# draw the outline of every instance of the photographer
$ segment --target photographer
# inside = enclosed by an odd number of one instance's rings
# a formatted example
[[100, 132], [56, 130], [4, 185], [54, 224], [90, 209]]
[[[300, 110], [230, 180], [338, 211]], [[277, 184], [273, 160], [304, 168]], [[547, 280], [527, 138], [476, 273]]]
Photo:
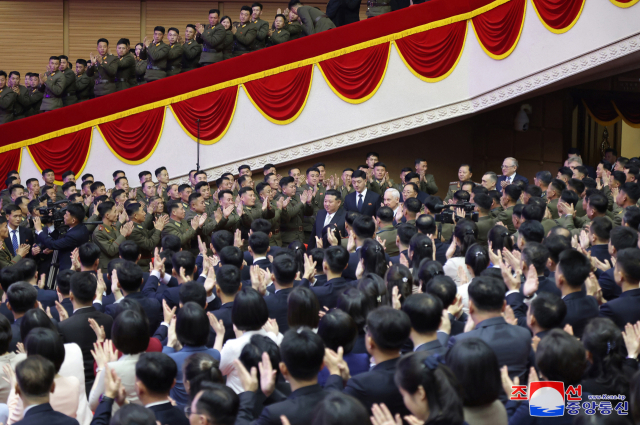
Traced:
[[53, 239], [50, 234], [55, 230], [53, 224], [47, 229], [43, 231], [40, 217], [34, 217], [33, 220], [37, 243], [41, 245], [42, 247], [59, 251], [58, 263], [60, 264], [59, 270], [71, 269], [71, 253], [76, 248], [90, 240], [91, 234], [83, 223], [85, 213], [81, 204], [70, 204], [67, 209], [64, 215], [64, 225], [68, 226], [69, 230], [62, 236], [57, 239]]

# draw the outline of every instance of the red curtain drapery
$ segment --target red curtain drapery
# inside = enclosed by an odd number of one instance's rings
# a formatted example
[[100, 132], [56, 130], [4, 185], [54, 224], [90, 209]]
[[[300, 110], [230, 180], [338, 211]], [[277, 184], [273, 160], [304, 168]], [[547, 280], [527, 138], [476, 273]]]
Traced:
[[520, 37], [524, 22], [527, 0], [513, 0], [477, 16], [471, 19], [471, 22], [479, 42], [484, 51], [491, 57], [495, 59], [503, 59], [509, 55], [515, 48]]
[[373, 96], [381, 84], [387, 69], [390, 47], [390, 43], [384, 43], [320, 62], [318, 66], [331, 89], [344, 101], [355, 104], [364, 102]]
[[233, 86], [227, 88], [179, 102], [171, 105], [172, 111], [178, 122], [187, 134], [196, 142], [198, 134], [198, 126], [196, 119], [200, 118], [200, 142], [204, 144], [212, 144], [220, 140], [224, 136], [230, 125], [236, 108], [239, 86]]
[[139, 164], [147, 160], [153, 153], [158, 144], [163, 128], [165, 113], [165, 107], [160, 107], [154, 109], [98, 125], [97, 127], [104, 139], [107, 145], [114, 155], [124, 162], [133, 165]]
[[631, 126], [636, 128], [640, 128], [640, 100], [622, 100], [618, 99], [613, 102], [616, 110], [625, 122], [627, 124]]
[[620, 119], [618, 113], [609, 99], [583, 99], [583, 103], [587, 109], [587, 111], [590, 115], [598, 124], [605, 126], [610, 125], [616, 122]]
[[395, 41], [399, 53], [407, 67], [419, 78], [428, 82], [437, 82], [447, 77], [454, 69], [463, 51], [468, 26], [466, 21], [462, 21], [405, 37]]
[[[21, 160], [22, 148], [21, 148], [8, 151], [0, 154], [0, 176], [7, 176], [9, 172], [13, 170], [20, 171]], [[0, 190], [4, 189], [6, 188], [5, 181], [1, 179], [0, 184]]]
[[32, 159], [37, 168], [41, 171], [48, 168], [54, 170], [56, 183], [62, 184], [62, 174], [69, 170], [73, 171], [75, 175], [81, 174], [87, 162], [92, 140], [92, 127], [90, 127], [76, 132], [50, 139], [44, 142], [28, 146], [27, 148]]
[[306, 103], [311, 86], [313, 71], [313, 65], [309, 65], [245, 83], [243, 86], [250, 100], [265, 118], [276, 124], [287, 124], [294, 121], [302, 111]]
[[544, 26], [549, 30], [555, 33], [563, 33], [571, 29], [578, 19], [584, 6], [585, 0], [532, 0], [533, 7]]

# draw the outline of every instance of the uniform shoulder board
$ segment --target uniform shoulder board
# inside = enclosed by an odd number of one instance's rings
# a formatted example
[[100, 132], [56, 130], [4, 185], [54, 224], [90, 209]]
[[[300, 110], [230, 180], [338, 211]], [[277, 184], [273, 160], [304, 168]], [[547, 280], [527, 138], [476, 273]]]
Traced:
[[136, 227], [141, 229], [144, 227], [139, 224], [137, 224]]
[[101, 231], [105, 230], [105, 227], [103, 225], [99, 225], [98, 228], [99, 231]]
[[181, 223], [179, 222], [175, 222], [175, 225], [179, 227], [181, 226]]
[[458, 186], [456, 185], [460, 182], [456, 181], [452, 181], [454, 182], [450, 182], [449, 185], [454, 185]]

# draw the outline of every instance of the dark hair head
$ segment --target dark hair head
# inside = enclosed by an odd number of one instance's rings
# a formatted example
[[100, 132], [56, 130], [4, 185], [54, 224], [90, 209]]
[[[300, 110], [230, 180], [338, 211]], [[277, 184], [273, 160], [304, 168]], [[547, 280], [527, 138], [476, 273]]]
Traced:
[[527, 267], [534, 266], [539, 276], [544, 272], [549, 255], [548, 249], [544, 245], [540, 243], [532, 242], [528, 242], [525, 246], [522, 251], [522, 259]]
[[408, 224], [400, 224], [397, 228], [397, 236], [399, 237], [401, 245], [408, 246], [410, 243], [412, 238], [418, 231], [415, 225]]
[[45, 312], [39, 308], [32, 308], [26, 312], [20, 324], [20, 330], [21, 340], [25, 341], [27, 336], [32, 329], [37, 328], [45, 328], [57, 331], [57, 329], [55, 325]]
[[232, 296], [236, 294], [240, 288], [241, 284], [241, 277], [240, 270], [236, 266], [230, 265], [221, 265], [216, 274], [216, 284], [222, 293], [228, 296]]
[[411, 326], [416, 332], [422, 334], [433, 333], [437, 331], [441, 323], [443, 308], [442, 302], [438, 297], [428, 294], [415, 294], [408, 298], [402, 306], [402, 311], [406, 313], [410, 320]]
[[592, 221], [590, 227], [590, 233], [595, 234], [598, 239], [602, 241], [608, 241], [610, 237], [610, 233], [613, 227], [612, 221], [607, 217], [595, 217]]
[[630, 227], [637, 230], [640, 225], [640, 209], [636, 206], [627, 206], [623, 211], [623, 223]]
[[368, 410], [356, 398], [342, 393], [329, 393], [321, 402], [317, 404], [312, 415], [313, 419], [311, 425], [340, 425], [344, 424], [355, 425], [369, 425], [370, 423]]
[[256, 219], [252, 221], [251, 226], [250, 228], [253, 233], [258, 232], [262, 232], [267, 235], [271, 232], [271, 224], [268, 220], [260, 218], [261, 219]]
[[[497, 399], [502, 389], [500, 370], [497, 357], [494, 351], [486, 342], [479, 338], [470, 338], [459, 341], [446, 353], [446, 362], [457, 379], [462, 389], [463, 404], [467, 407], [477, 407], [490, 405]], [[482, 385], [478, 385], [481, 381]]]
[[618, 252], [624, 249], [637, 247], [638, 241], [638, 233], [635, 229], [625, 226], [616, 226], [611, 230], [610, 235], [610, 243]]
[[362, 216], [357, 217], [353, 224], [353, 229], [357, 237], [361, 239], [366, 239], [374, 237], [375, 229], [375, 224], [372, 218], [368, 216], [360, 215]]
[[97, 286], [97, 280], [95, 274], [86, 271], [84, 272], [77, 272], [71, 275], [70, 280], [70, 291], [78, 302], [82, 304], [86, 304], [92, 302], [95, 297]]
[[540, 341], [536, 353], [536, 364], [541, 373], [550, 381], [560, 381], [565, 383], [565, 385], [576, 385], [581, 381], [587, 365], [585, 349], [580, 341], [573, 336], [559, 329], [553, 329]]
[[468, 290], [470, 299], [477, 310], [488, 312], [494, 312], [501, 311], [504, 304], [505, 294], [506, 291], [504, 282], [494, 278], [481, 276], [473, 279], [469, 285]]
[[183, 382], [189, 382], [189, 397], [191, 401], [200, 391], [203, 385], [207, 383], [223, 383], [223, 377], [219, 369], [219, 361], [214, 358], [209, 354], [205, 352], [197, 352], [187, 357], [183, 364]]
[[397, 386], [410, 394], [415, 394], [421, 386], [426, 394], [426, 402], [429, 408], [429, 417], [425, 423], [441, 424], [462, 425], [464, 421], [463, 410], [463, 403], [460, 386], [450, 369], [436, 360], [429, 352], [422, 352], [412, 353], [401, 358], [396, 365], [395, 382]]
[[359, 289], [351, 287], [347, 289], [338, 296], [336, 307], [350, 315], [356, 324], [359, 333], [362, 333], [366, 322], [366, 318], [370, 309], [368, 300], [364, 293]]
[[323, 340], [327, 348], [337, 351], [339, 347], [343, 347], [344, 353], [347, 354], [353, 349], [358, 333], [357, 325], [351, 316], [345, 312], [339, 309], [332, 309], [320, 320], [317, 333]]
[[138, 312], [133, 310], [125, 310], [116, 316], [113, 322], [111, 333], [113, 343], [119, 351], [125, 354], [137, 354], [146, 351], [149, 343], [149, 323], [147, 318]]
[[79, 259], [82, 266], [87, 267], [92, 267], [99, 258], [100, 256], [100, 249], [97, 245], [92, 242], [87, 242], [80, 246], [78, 250], [79, 255]]
[[35, 287], [27, 282], [21, 281], [23, 282], [16, 282], [10, 285], [6, 293], [7, 295], [7, 301], [10, 306], [12, 311], [19, 314], [25, 313], [36, 306], [37, 300], [37, 291]]
[[252, 336], [250, 340], [243, 348], [239, 357], [240, 361], [249, 372], [254, 367], [259, 371], [259, 365], [262, 361], [262, 354], [266, 352], [274, 369], [275, 369], [279, 375], [279, 369], [277, 365], [281, 362], [280, 350], [277, 344], [270, 338], [266, 336], [256, 334]]
[[527, 244], [532, 243], [541, 243], [544, 238], [544, 229], [541, 223], [537, 221], [528, 220], [521, 224], [518, 230], [520, 235]]
[[265, 255], [269, 249], [269, 236], [265, 233], [257, 231], [252, 233], [249, 237], [249, 245], [253, 253], [257, 255]]
[[[142, 285], [143, 275], [141, 268], [131, 261], [125, 261], [117, 268], [118, 280], [119, 284], [123, 291], [130, 293], [138, 291]], [[186, 269], [187, 275], [190, 270]], [[174, 260], [173, 264], [176, 264]]]
[[590, 207], [594, 209], [597, 212], [601, 214], [605, 214], [607, 210], [608, 206], [608, 202], [606, 197], [600, 193], [592, 193], [588, 198], [588, 202]]
[[195, 271], [196, 264], [194, 255], [188, 251], [180, 251], [173, 254], [172, 259], [172, 266], [176, 273], [180, 273], [180, 268], [184, 268], [186, 276], [192, 276]]
[[504, 187], [503, 192], [510, 198], [512, 202], [515, 202], [520, 198], [522, 191], [518, 186], [514, 184], [511, 184]]
[[532, 221], [541, 222], [544, 216], [545, 210], [541, 206], [530, 203], [525, 205], [522, 211], [522, 217], [528, 221]]
[[210, 325], [206, 313], [202, 307], [194, 302], [187, 302], [179, 311], [177, 315], [176, 326], [176, 330], [177, 338], [183, 346], [199, 347], [206, 345], [208, 338]]
[[110, 425], [156, 425], [156, 420], [155, 415], [153, 411], [138, 404], [126, 404], [114, 413], [110, 422]]
[[11, 267], [17, 271], [20, 280], [24, 280], [27, 281], [35, 278], [37, 274], [38, 269], [37, 264], [33, 259], [29, 258], [22, 258], [15, 264]]
[[458, 251], [460, 256], [465, 256], [468, 248], [475, 243], [476, 243], [478, 235], [478, 229], [477, 224], [470, 220], [465, 219], [458, 222], [454, 230], [454, 236], [460, 243]]
[[42, 327], [38, 327], [31, 330], [23, 341], [27, 356], [39, 355], [51, 361], [54, 365], [56, 373], [59, 372], [65, 357], [65, 350], [63, 342], [57, 330]]
[[24, 360], [16, 365], [15, 369], [16, 375], [16, 379], [22, 394], [27, 397], [40, 398], [48, 397], [51, 390], [56, 372], [54, 364], [49, 360], [39, 355], [33, 355]]
[[186, 282], [179, 286], [179, 302], [184, 305], [190, 302], [193, 302], [205, 309], [206, 303], [206, 291], [203, 285], [195, 281]]
[[272, 264], [272, 272], [278, 284], [287, 285], [292, 284], [295, 279], [298, 269], [298, 265], [294, 256], [287, 253], [274, 257]]
[[573, 288], [579, 288], [583, 286], [591, 271], [591, 265], [589, 259], [581, 253], [572, 249], [567, 249], [560, 254], [557, 271], [563, 275], [568, 285]]
[[297, 380], [310, 380], [317, 376], [322, 367], [325, 350], [324, 344], [321, 337], [308, 328], [300, 328], [297, 330], [290, 330], [286, 332], [280, 346], [280, 351], [282, 359], [286, 366], [290, 375]]
[[371, 311], [367, 317], [367, 325], [369, 334], [379, 349], [386, 351], [395, 351], [400, 349], [409, 336], [411, 328], [411, 323], [407, 314], [400, 310], [396, 310], [389, 306], [383, 306]]
[[238, 247], [232, 246], [227, 246], [218, 251], [220, 259], [220, 264], [225, 265], [232, 265], [239, 269], [241, 269], [243, 265], [244, 258], [242, 252]]
[[334, 273], [340, 273], [347, 267], [349, 259], [349, 254], [345, 247], [339, 246], [333, 246], [326, 249], [324, 255], [324, 261], [327, 265], [329, 269]]
[[540, 291], [533, 300], [530, 305], [530, 314], [534, 317], [541, 328], [545, 330], [549, 330], [555, 328], [560, 328], [566, 315], [567, 308], [563, 300], [557, 294], [544, 291]]
[[[207, 389], [193, 396], [197, 398], [195, 413], [207, 416], [210, 423], [218, 425], [234, 425], [239, 408], [239, 397], [232, 389], [225, 385], [221, 384], [210, 384]], [[242, 7], [250, 10], [246, 5]]]
[[570, 238], [559, 234], [552, 234], [545, 238], [544, 245], [549, 252], [549, 257], [556, 265], [559, 261], [560, 254], [566, 250], [571, 250], [571, 242]]
[[626, 282], [636, 285], [640, 282], [640, 250], [636, 248], [627, 248], [617, 252], [617, 262], [615, 267], [623, 276]]
[[178, 371], [177, 366], [174, 360], [166, 354], [159, 352], [149, 352], [141, 355], [139, 360], [136, 364], [135, 371], [136, 379], [142, 382], [148, 391], [158, 395], [168, 395], [175, 382], [176, 376]]
[[9, 347], [9, 343], [11, 342], [13, 335], [11, 324], [7, 318], [4, 315], [0, 314], [0, 355], [3, 355], [8, 352]]
[[357, 287], [365, 294], [370, 310], [374, 309], [381, 305], [389, 305], [390, 294], [388, 292], [384, 279], [377, 274], [369, 273], [364, 275], [359, 281]]
[[487, 250], [485, 247], [476, 243], [470, 246], [465, 256], [465, 265], [469, 266], [473, 269], [474, 276], [478, 276], [489, 266], [490, 262]]
[[428, 214], [424, 214], [417, 217], [416, 221], [415, 226], [420, 233], [425, 234], [435, 234], [436, 230], [436, 223], [434, 217]]
[[290, 328], [294, 329], [305, 326], [314, 329], [318, 327], [319, 319], [320, 303], [315, 293], [308, 288], [300, 286], [292, 290], [288, 297], [288, 301], [287, 320]]
[[366, 239], [363, 244], [360, 250], [361, 259], [364, 263], [364, 273], [374, 273], [383, 278], [387, 271], [387, 263], [384, 249], [382, 245], [373, 239]]
[[412, 294], [414, 281], [411, 270], [407, 267], [401, 264], [397, 264], [390, 267], [385, 276], [385, 280], [387, 285], [387, 293], [391, 294], [394, 287], [398, 287], [398, 292], [400, 296], [401, 305]]
[[619, 187], [620, 191], [625, 193], [630, 200], [631, 200], [633, 204], [636, 204], [640, 198], [640, 187], [637, 183], [633, 182], [627, 182]]
[[233, 304], [232, 313], [232, 323], [240, 330], [248, 331], [253, 330], [259, 330], [267, 321], [269, 317], [266, 303], [261, 295], [257, 291], [250, 287], [243, 287], [237, 294]]

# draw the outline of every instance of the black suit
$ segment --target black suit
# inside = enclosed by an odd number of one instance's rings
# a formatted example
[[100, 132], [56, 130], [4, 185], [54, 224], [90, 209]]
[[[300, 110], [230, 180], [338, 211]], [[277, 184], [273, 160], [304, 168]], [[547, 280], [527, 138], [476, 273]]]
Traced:
[[5, 303], [0, 303], [0, 314], [4, 315], [9, 321], [11, 323], [13, 323], [15, 319], [12, 312], [8, 308], [5, 301]]
[[29, 409], [24, 415], [23, 419], [14, 423], [17, 425], [40, 425], [44, 424], [51, 425], [79, 425], [79, 422], [75, 419], [56, 411], [54, 411], [49, 403], [44, 403], [46, 404], [37, 405]]
[[222, 320], [225, 326], [225, 331], [224, 340], [225, 344], [227, 340], [235, 338], [235, 333], [233, 329], [232, 316], [233, 301], [221, 305], [219, 309], [212, 312], [212, 313], [218, 320]]
[[12, 338], [9, 344], [9, 352], [15, 352], [17, 348], [17, 344], [18, 342], [22, 342], [20, 330], [20, 326], [22, 319], [22, 317], [16, 319], [11, 325], [12, 334]]
[[358, 247], [355, 252], [349, 254], [349, 259], [347, 267], [342, 274], [343, 277], [350, 280], [356, 280], [356, 272], [358, 264], [360, 261], [360, 247]]
[[518, 376], [521, 382], [526, 382], [530, 366], [535, 366], [535, 361], [531, 345], [531, 334], [529, 330], [519, 326], [514, 326], [507, 323], [503, 317], [499, 316], [485, 320], [477, 324], [474, 330], [449, 338], [448, 347], [453, 346], [457, 340], [477, 337], [485, 341], [494, 351], [498, 359], [498, 363], [501, 367], [504, 365], [508, 366], [509, 374], [511, 378]]
[[155, 415], [157, 421], [162, 425], [166, 424], [177, 425], [189, 425], [189, 419], [185, 415], [184, 411], [178, 407], [174, 406], [169, 402], [158, 405], [150, 406], [149, 409], [153, 411]]
[[258, 265], [261, 269], [269, 271], [271, 270], [271, 263], [268, 258], [260, 258], [257, 262], [253, 263], [253, 257], [250, 262], [246, 263], [249, 264], [241, 269], [241, 280], [244, 281], [251, 279], [250, 273], [250, 269], [251, 265]]
[[604, 304], [600, 308], [600, 317], [607, 317], [613, 320], [620, 329], [624, 330], [625, 325], [628, 323], [634, 324], [640, 320], [640, 289], [633, 289], [621, 293], [620, 297]]
[[[403, 250], [398, 255], [391, 257], [390, 256], [390, 260], [394, 265], [399, 264], [400, 264], [400, 261], [401, 255], [405, 254], [404, 255], [407, 259], [408, 261], [409, 257], [408, 254], [408, 250]], [[355, 269], [354, 271], [354, 277], [355, 275]], [[356, 265], [357, 267], [357, 262]]]
[[35, 285], [37, 292], [37, 300], [40, 301], [45, 311], [48, 306], [51, 310], [55, 310], [55, 301], [58, 301], [58, 296], [56, 291], [54, 290], [41, 289]]
[[[63, 298], [62, 302], [60, 303], [64, 308], [67, 312], [69, 317], [71, 317], [73, 313], [73, 305], [70, 299], [71, 298]], [[53, 318], [54, 319], [58, 322], [60, 322], [59, 314], [56, 308], [52, 307], [50, 310]]]
[[[512, 184], [520, 180], [524, 182], [525, 183], [525, 187], [529, 185], [529, 182], [527, 178], [523, 176], [516, 173], [513, 179], [513, 183]], [[499, 176], [496, 184], [496, 188], [498, 191], [502, 191], [501, 183], [506, 180], [506, 178], [503, 174], [502, 176]]]
[[361, 0], [330, 0], [326, 7], [326, 16], [332, 20], [336, 27], [360, 21], [359, 14]]
[[371, 413], [371, 408], [374, 403], [378, 404], [383, 403], [388, 407], [392, 415], [399, 414], [403, 417], [410, 414], [408, 410], [404, 404], [403, 399], [394, 381], [394, 377], [397, 363], [399, 358], [385, 361], [377, 365], [370, 371], [356, 375], [350, 379], [345, 386], [344, 393], [352, 396], [358, 399]]
[[60, 270], [66, 270], [71, 268], [71, 254], [74, 249], [91, 240], [91, 234], [84, 224], [80, 224], [70, 229], [64, 236], [63, 236], [55, 240], [48, 235], [46, 229], [36, 236], [37, 242], [45, 248], [59, 251], [58, 256], [58, 261], [60, 265]]
[[300, 388], [289, 395], [286, 400], [266, 406], [259, 417], [253, 422], [253, 409], [256, 404], [257, 396], [256, 392], [244, 392], [240, 394], [240, 406], [235, 425], [246, 425], [251, 423], [253, 425], [281, 425], [281, 421], [280, 417], [283, 415], [287, 417], [292, 425], [309, 425], [313, 420], [313, 413], [315, 406], [323, 400], [328, 393], [327, 389], [338, 389], [342, 387], [342, 379], [336, 375], [332, 375], [328, 378], [324, 389], [317, 384]]
[[[543, 276], [538, 276], [538, 280], [539, 284], [536, 294], [542, 292], [548, 292], [553, 293], [561, 297], [562, 295], [561, 291], [557, 287], [554, 280], [547, 278]], [[524, 285], [522, 285], [519, 292], [523, 293]]]
[[[125, 298], [137, 301], [142, 307], [146, 314], [149, 321], [149, 327], [150, 337], [154, 334], [160, 323], [164, 320], [162, 304], [156, 299], [152, 298], [148, 298], [141, 292], [136, 292], [128, 294]], [[105, 313], [115, 318], [117, 311], [118, 304], [113, 304], [106, 306]]]
[[78, 344], [82, 352], [84, 365], [86, 389], [88, 394], [93, 384], [95, 378], [93, 368], [94, 360], [91, 351], [97, 339], [95, 334], [89, 324], [88, 319], [92, 318], [100, 325], [104, 327], [106, 335], [106, 339], [110, 339], [111, 328], [113, 323], [113, 318], [106, 314], [99, 312], [94, 307], [80, 308], [66, 320], [58, 323], [58, 329], [65, 343], [74, 343]]
[[343, 277], [339, 277], [327, 281], [325, 285], [318, 287], [315, 286], [311, 288], [318, 298], [321, 307], [327, 307], [331, 309], [336, 307], [338, 296], [345, 290], [351, 287], [351, 281]]
[[583, 291], [569, 294], [563, 298], [567, 311], [565, 318], [562, 324], [562, 328], [567, 324], [571, 325], [573, 329], [573, 334], [578, 338], [582, 338], [583, 333], [586, 326], [591, 319], [599, 316], [599, 308], [597, 300], [591, 296], [587, 296], [583, 288]]
[[275, 318], [279, 327], [280, 333], [284, 334], [289, 328], [287, 317], [288, 309], [288, 297], [293, 289], [292, 287], [278, 290], [273, 294], [268, 296], [265, 296], [264, 299], [267, 305], [269, 318]]
[[[28, 244], [33, 246], [34, 242], [34, 235], [31, 229], [27, 227], [20, 226], [18, 227], [19, 243], [20, 245], [24, 244]], [[8, 228], [9, 233], [9, 237], [4, 239], [4, 243], [10, 252], [12, 256], [16, 255], [13, 248], [12, 239], [12, 229]], [[27, 257], [31, 256], [30, 252]]]
[[[316, 236], [322, 239], [324, 224], [327, 214], [327, 210], [323, 209], [318, 211], [315, 222], [313, 226], [308, 245], [308, 250], [317, 247], [316, 240]], [[333, 229], [337, 229], [342, 238], [345, 238], [347, 234], [345, 226], [346, 210], [341, 207], [336, 212], [328, 225]]]
[[613, 276], [614, 272], [614, 267], [604, 272], [597, 271], [596, 273], [598, 276], [598, 283], [602, 290], [602, 294], [605, 300], [609, 301], [613, 300], [617, 298], [621, 295], [622, 291], [621, 287], [616, 283]]
[[427, 351], [431, 354], [439, 354], [441, 355], [446, 353], [447, 349], [442, 345], [438, 339], [431, 341], [420, 345], [413, 350], [416, 352], [423, 351]]
[[382, 201], [379, 195], [371, 190], [367, 190], [363, 200], [361, 209], [358, 209], [357, 205], [358, 203], [358, 197], [359, 193], [354, 191], [346, 196], [344, 206], [345, 211], [355, 211], [367, 216], [372, 217], [376, 216], [377, 211]]
[[606, 264], [605, 260], [606, 261], [611, 262], [611, 257], [608, 251], [608, 244], [601, 244], [595, 245], [590, 247], [587, 251], [591, 254], [591, 256], [596, 258], [600, 261]]

